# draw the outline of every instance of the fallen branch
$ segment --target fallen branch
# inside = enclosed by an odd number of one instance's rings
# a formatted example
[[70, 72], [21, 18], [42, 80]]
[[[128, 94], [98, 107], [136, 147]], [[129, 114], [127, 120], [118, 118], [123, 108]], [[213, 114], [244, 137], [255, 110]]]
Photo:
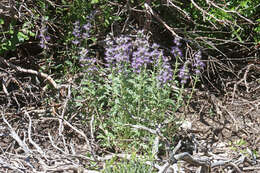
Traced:
[[4, 63], [5, 64], [9, 67], [17, 71], [25, 73], [33, 74], [38, 76], [44, 78], [49, 81], [50, 84], [56, 89], [60, 89], [62, 86], [59, 85], [47, 74], [40, 72], [30, 69], [25, 69], [15, 65], [7, 61], [7, 60], [2, 57], [0, 57], [0, 62]]

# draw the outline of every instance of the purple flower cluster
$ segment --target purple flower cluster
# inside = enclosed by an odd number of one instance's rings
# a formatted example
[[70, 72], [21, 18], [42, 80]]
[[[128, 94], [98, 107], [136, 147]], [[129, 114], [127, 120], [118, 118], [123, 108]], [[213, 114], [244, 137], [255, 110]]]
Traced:
[[189, 75], [189, 71], [188, 64], [191, 62], [187, 61], [186, 61], [180, 70], [179, 75], [178, 75], [181, 80], [181, 84], [186, 84], [186, 83], [190, 76]]
[[177, 58], [181, 58], [183, 55], [181, 49], [180, 48], [181, 44], [180, 40], [181, 42], [180, 38], [175, 38], [174, 40], [175, 46], [172, 47], [171, 53]]
[[133, 43], [135, 52], [134, 50], [132, 57], [133, 55], [133, 59], [131, 63], [131, 67], [133, 68], [134, 72], [140, 73], [142, 69], [146, 69], [148, 65], [153, 63], [153, 57], [151, 53], [151, 51], [149, 51], [150, 47], [150, 45], [147, 39], [145, 39], [144, 35], [144, 31], [142, 30], [137, 33], [137, 37]]
[[[181, 84], [186, 84], [188, 79], [190, 78], [190, 72], [189, 65], [190, 63], [194, 68], [195, 66], [195, 74], [198, 75], [200, 74], [203, 69], [205, 65], [201, 60], [202, 54], [201, 56], [201, 51], [199, 51], [195, 54], [193, 62], [191, 63], [191, 61], [187, 60], [182, 67], [179, 72], [179, 75], [178, 75], [181, 80]], [[182, 52], [180, 48], [181, 44], [181, 42], [180, 38], [175, 38], [174, 42], [175, 46], [173, 47], [172, 48], [171, 53], [177, 58], [182, 58], [183, 56]]]
[[48, 31], [48, 29], [45, 24], [43, 24], [40, 30], [40, 33], [38, 37], [40, 38], [40, 46], [41, 48], [46, 50], [47, 49], [48, 49], [47, 45], [51, 38], [50, 37], [48, 34], [47, 29]]
[[160, 71], [159, 69], [159, 73], [157, 77], [157, 78], [160, 84], [164, 84], [171, 80], [173, 76], [173, 71], [168, 61], [164, 61], [162, 64], [162, 68], [163, 67]]
[[202, 55], [201, 52], [202, 51], [199, 51], [195, 54], [194, 59], [193, 67], [195, 67], [195, 71], [196, 75], [199, 75], [203, 69], [205, 65], [201, 60]]
[[157, 74], [158, 74], [157, 78], [160, 84], [164, 84], [172, 79], [173, 71], [167, 58], [163, 54], [162, 49], [161, 51], [158, 44], [150, 45], [147, 38], [144, 37], [143, 31], [139, 31], [136, 38], [131, 38], [127, 36], [123, 36], [115, 38], [114, 40], [110, 39], [106, 39], [107, 46], [106, 51], [105, 58], [108, 64], [107, 66], [116, 69], [120, 72], [125, 71], [124, 68], [132, 69], [130, 70], [135, 73], [139, 73], [143, 70], [148, 68], [149, 65], [155, 65], [157, 68]]
[[200, 50], [194, 55], [194, 59], [192, 63], [190, 61], [186, 61], [180, 70], [179, 74], [180, 80], [181, 78], [181, 83], [184, 84], [186, 83], [190, 76], [190, 71], [188, 65], [191, 64], [192, 64], [193, 70], [194, 68], [195, 73], [197, 76], [201, 74], [201, 72], [203, 69], [205, 65], [201, 60], [202, 55]]
[[160, 84], [164, 84], [171, 80], [173, 76], [173, 71], [171, 66], [170, 65], [168, 58], [165, 56], [163, 54], [162, 50], [159, 49], [159, 45], [157, 44], [153, 44], [152, 46], [152, 50], [153, 50], [150, 54], [154, 62], [155, 66], [156, 67], [158, 68], [158, 72], [157, 79], [158, 80]]
[[84, 73], [85, 72], [89, 75], [93, 74], [93, 73], [98, 71], [98, 69], [96, 65], [97, 61], [96, 58], [93, 58], [88, 56], [88, 50], [86, 48], [82, 48], [79, 54], [80, 54], [79, 59], [79, 60], [81, 64], [81, 66], [85, 68], [85, 69]]
[[[76, 46], [77, 53], [79, 58], [80, 65], [86, 70], [83, 71], [90, 75], [96, 72], [98, 69], [96, 65], [97, 63], [97, 59], [93, 57], [89, 56], [89, 50], [87, 49], [87, 45], [83, 43], [86, 43], [86, 40], [90, 38], [90, 31], [92, 26], [90, 22], [89, 22], [81, 27], [79, 21], [77, 21], [73, 23], [74, 27], [72, 34], [73, 34], [74, 38], [72, 41], [72, 44]], [[91, 21], [90, 19], [89, 21]]]
[[107, 62], [107, 66], [120, 71], [118, 72], [124, 71], [125, 66], [127, 66], [130, 62], [130, 58], [132, 51], [132, 43], [130, 38], [126, 36], [120, 36], [122, 37], [118, 37], [114, 39], [116, 40], [106, 39], [107, 47], [105, 55], [106, 56], [105, 59]]
[[91, 28], [92, 24], [91, 26], [91, 23], [88, 23], [82, 26], [81, 28], [80, 23], [81, 22], [77, 21], [74, 24], [73, 22], [74, 28], [72, 33], [74, 37], [74, 40], [71, 42], [75, 45], [79, 45], [83, 40], [88, 39], [90, 35], [89, 32]]

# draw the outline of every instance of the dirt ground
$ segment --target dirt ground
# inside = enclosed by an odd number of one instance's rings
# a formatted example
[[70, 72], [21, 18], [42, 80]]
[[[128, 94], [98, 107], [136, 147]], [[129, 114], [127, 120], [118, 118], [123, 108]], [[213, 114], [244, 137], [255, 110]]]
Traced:
[[[198, 152], [194, 155], [203, 155], [206, 153], [214, 158], [229, 160], [241, 159], [241, 156], [246, 156], [249, 160], [239, 164], [240, 171], [245, 172], [260, 172], [259, 158], [260, 146], [260, 111], [259, 107], [260, 103], [260, 90], [247, 97], [240, 97], [232, 98], [231, 93], [221, 97], [217, 97], [212, 94], [204, 93], [195, 97], [196, 99], [192, 100], [189, 112], [186, 116], [186, 119], [192, 123], [192, 128], [186, 132], [192, 133], [197, 137], [195, 137], [198, 142]], [[228, 168], [224, 170], [224, 167], [217, 167], [211, 171], [214, 172], [228, 172]], [[239, 170], [233, 170], [233, 172], [239, 172]]]

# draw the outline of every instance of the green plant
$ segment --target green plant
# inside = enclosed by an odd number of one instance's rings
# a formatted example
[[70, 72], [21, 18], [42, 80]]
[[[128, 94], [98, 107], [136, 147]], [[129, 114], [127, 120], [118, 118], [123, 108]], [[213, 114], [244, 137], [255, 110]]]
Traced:
[[[81, 62], [85, 63], [82, 68], [86, 72], [81, 84], [80, 97], [85, 100], [89, 111], [84, 113], [88, 115], [95, 114], [95, 127], [99, 127], [97, 135], [101, 145], [106, 148], [116, 150], [116, 152], [131, 151], [148, 153], [152, 155], [152, 145], [156, 135], [143, 130], [134, 128], [130, 125], [137, 125], [153, 129], [157, 129], [158, 125], [162, 125], [161, 132], [166, 136], [173, 136], [177, 128], [174, 114], [178, 108], [182, 105], [182, 89], [172, 91], [172, 85], [178, 85], [177, 76], [179, 69], [177, 60], [173, 70], [167, 59], [163, 54], [158, 45], [154, 44], [152, 45], [144, 38], [142, 34], [138, 33], [136, 39], [131, 39], [125, 35], [116, 39], [116, 45], [111, 40], [107, 40], [108, 46], [106, 49], [106, 59], [107, 63], [106, 67], [98, 66], [93, 57], [89, 57], [87, 53], [81, 58]], [[130, 60], [129, 52], [132, 52], [132, 59]]]
[[8, 28], [4, 27], [5, 22], [4, 19], [0, 19], [0, 35], [1, 33], [0, 42], [0, 54], [3, 54], [4, 52], [16, 50], [14, 49], [20, 44], [24, 43], [24, 42], [29, 40], [30, 38], [35, 36], [35, 34], [32, 29], [34, 27], [32, 23], [28, 22], [24, 22], [22, 26], [22, 27], [17, 29], [16, 22], [18, 21], [13, 20], [10, 22]]
[[243, 154], [249, 155], [248, 154], [248, 153], [246, 149], [245, 148], [247, 144], [247, 142], [245, 140], [241, 139], [237, 140], [235, 142], [231, 142], [229, 143], [231, 150], [242, 153]]
[[155, 172], [153, 169], [153, 167], [144, 163], [142, 160], [137, 158], [132, 155], [132, 158], [129, 160], [124, 159], [119, 161], [115, 157], [111, 159], [111, 160], [107, 162], [103, 171], [101, 172], [106, 173], [150, 173]]

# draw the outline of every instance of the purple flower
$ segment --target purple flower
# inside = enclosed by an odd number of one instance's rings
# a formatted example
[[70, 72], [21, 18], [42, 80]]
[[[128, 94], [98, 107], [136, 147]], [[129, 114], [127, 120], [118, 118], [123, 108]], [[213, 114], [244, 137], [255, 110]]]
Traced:
[[49, 29], [43, 24], [42, 28], [40, 29], [40, 33], [38, 37], [40, 40], [40, 44], [39, 44], [42, 49], [48, 49], [47, 45], [51, 38], [50, 37], [48, 34], [47, 30]]
[[158, 80], [160, 84], [164, 84], [171, 80], [173, 75], [173, 71], [170, 65], [166, 60], [164, 63], [163, 61], [162, 67], [159, 71], [159, 73], [157, 77]]
[[120, 68], [117, 70], [122, 70], [126, 64], [130, 63], [130, 55], [132, 51], [132, 45], [130, 37], [122, 36], [115, 39], [115, 43], [109, 39], [105, 40], [107, 41], [107, 46], [105, 55], [106, 55], [105, 59], [107, 62], [107, 66], [109, 67], [116, 68], [114, 67]]
[[82, 25], [81, 26], [80, 21], [77, 21], [73, 23], [73, 29], [72, 34], [73, 38], [72, 43], [75, 47], [75, 53], [78, 58], [79, 64], [82, 68], [84, 72], [90, 75], [95, 73], [98, 70], [97, 65], [97, 59], [91, 56], [90, 57], [89, 50], [86, 48], [88, 47], [86, 44], [86, 40], [90, 38], [90, 32], [92, 27], [91, 22], [93, 18], [93, 16], [88, 16], [86, 17], [88, 21], [88, 22]]
[[91, 29], [91, 25], [92, 24], [88, 23], [84, 25], [83, 24], [83, 29], [85, 29], [85, 31], [89, 31]]
[[83, 66], [85, 70], [83, 71], [90, 75], [98, 71], [98, 69], [96, 65], [97, 61], [96, 58], [90, 57], [88, 55], [88, 50], [86, 48], [82, 48], [80, 52], [80, 54], [79, 61], [82, 68]]
[[173, 46], [171, 52], [174, 56], [179, 58], [183, 56], [182, 52], [178, 46], [174, 46], [174, 48]]
[[179, 75], [178, 75], [181, 80], [181, 84], [185, 84], [189, 78], [189, 71], [188, 67], [189, 61], [186, 61], [180, 70]]
[[73, 39], [72, 42], [74, 45], [80, 45], [84, 40], [89, 38], [90, 37], [90, 33], [89, 33], [91, 29], [92, 26], [90, 22], [86, 24], [84, 24], [81, 28], [79, 21], [77, 21], [73, 23], [74, 27], [74, 28], [72, 33], [74, 37], [74, 41]]
[[195, 54], [194, 58], [193, 67], [195, 67], [195, 71], [196, 75], [199, 75], [203, 69], [205, 65], [201, 60], [202, 56], [201, 51], [199, 51]]
[[79, 40], [74, 40], [71, 42], [75, 45], [78, 45], [80, 43]]
[[178, 37], [177, 36], [174, 40], [174, 42], [178, 48], [179, 47], [181, 46], [181, 41], [180, 43], [181, 39]]
[[141, 71], [146, 69], [153, 65], [156, 67], [155, 70], [157, 74], [157, 79], [161, 85], [166, 83], [172, 79], [173, 71], [168, 60], [166, 56], [163, 56], [163, 53], [158, 44], [150, 44], [147, 38], [144, 37], [143, 31], [139, 31], [136, 38], [125, 36], [116, 37], [113, 41], [110, 37], [106, 39], [106, 46], [107, 44], [105, 55], [105, 59], [107, 63], [106, 66], [112, 69], [116, 69], [120, 72], [125, 71], [124, 68], [130, 70], [135, 73], [140, 73]]
[[152, 63], [151, 56], [148, 48], [144, 47], [138, 47], [136, 51], [134, 52], [133, 53], [132, 68], [133, 66], [134, 71], [139, 73], [140, 72], [142, 68], [146, 68], [148, 65]]

